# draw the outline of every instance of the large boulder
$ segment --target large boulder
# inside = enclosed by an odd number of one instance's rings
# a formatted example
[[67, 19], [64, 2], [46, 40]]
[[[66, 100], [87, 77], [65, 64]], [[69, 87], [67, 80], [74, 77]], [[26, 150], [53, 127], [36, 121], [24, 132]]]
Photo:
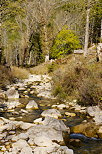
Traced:
[[[41, 125], [37, 125], [33, 127], [32, 127], [27, 131], [27, 135], [28, 135], [31, 140], [32, 138], [33, 144], [34, 146], [35, 144], [39, 146], [41, 146], [42, 143], [43, 146], [52, 145], [54, 144], [53, 141], [59, 143], [65, 142], [63, 140], [62, 131], [58, 131], [53, 128], [47, 126]], [[46, 145], [46, 141], [44, 141], [45, 137], [47, 141], [47, 143]], [[43, 143], [37, 142], [41, 140], [41, 141]]]
[[69, 127], [66, 126], [62, 120], [55, 119], [51, 117], [45, 117], [44, 121], [43, 119], [43, 124], [49, 127], [51, 127], [57, 130], [61, 131], [65, 131], [66, 133], [66, 130], [69, 134], [70, 132], [70, 131]]
[[29, 142], [32, 142], [33, 146], [35, 144], [38, 146], [52, 146], [57, 145], [54, 143], [58, 143], [60, 145], [66, 144], [64, 143], [64, 139], [63, 136], [64, 132], [68, 132], [66, 133], [69, 134], [69, 128], [65, 126], [65, 123], [64, 125], [63, 121], [55, 119], [51, 117], [46, 117], [42, 124], [44, 125], [35, 125], [35, 126], [28, 129], [27, 134], [29, 136], [30, 140]]
[[[83, 134], [88, 137], [97, 137], [95, 138], [100, 137], [100, 135], [101, 135], [99, 132], [99, 130], [100, 126], [95, 124], [96, 123], [90, 122], [86, 123], [82, 123], [78, 125], [71, 127], [71, 133], [78, 133]], [[99, 134], [100, 134], [99, 136], [98, 134]]]
[[26, 141], [22, 139], [21, 139], [16, 142], [12, 144], [12, 152], [15, 153], [15, 154], [20, 152], [22, 154], [27, 154], [25, 153], [29, 154], [33, 154], [32, 151], [31, 147], [30, 147]]
[[96, 124], [102, 124], [102, 110], [97, 106], [91, 106], [93, 107], [89, 106], [91, 107], [87, 107], [87, 113], [92, 117], [93, 117], [94, 120]]
[[34, 150], [34, 154], [73, 154], [73, 150], [69, 149], [67, 148], [69, 147], [63, 146], [53, 146], [49, 147], [36, 147]]

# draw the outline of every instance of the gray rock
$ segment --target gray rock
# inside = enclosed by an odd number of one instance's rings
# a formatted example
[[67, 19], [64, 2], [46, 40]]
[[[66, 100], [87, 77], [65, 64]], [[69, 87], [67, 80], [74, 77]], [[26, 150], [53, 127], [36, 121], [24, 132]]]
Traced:
[[18, 127], [24, 130], [26, 130], [35, 125], [33, 124], [24, 122], [20, 121], [21, 122], [14, 122], [16, 123], [16, 127]]
[[33, 144], [31, 143], [32, 145], [37, 144], [35, 145], [41, 146], [54, 145], [55, 143], [64, 144], [63, 136], [63, 132], [65, 132], [69, 133], [69, 130], [64, 124], [61, 120], [58, 120], [50, 117], [46, 117], [44, 121], [43, 120], [43, 125], [35, 125], [35, 126], [30, 128], [29, 130], [28, 128], [27, 135], [28, 135], [31, 140], [32, 138], [32, 142], [34, 142]]
[[43, 133], [39, 133], [40, 136], [36, 135], [36, 137], [34, 137], [34, 143], [38, 146], [45, 147], [56, 146], [59, 144], [54, 143], [48, 135], [48, 133], [46, 133], [46, 134], [42, 132]]
[[18, 136], [19, 139], [24, 139], [25, 141], [28, 137], [28, 135], [24, 133], [20, 133]]
[[0, 140], [6, 137], [7, 133], [8, 132], [3, 132], [5, 133], [0, 133]]
[[58, 147], [60, 146], [54, 146], [50, 147], [36, 147], [34, 150], [34, 154], [73, 154], [73, 150], [69, 149], [67, 148], [69, 147], [64, 146]]
[[36, 118], [33, 122], [36, 124], [43, 124], [43, 122], [42, 118], [38, 118], [37, 120]]
[[57, 130], [62, 131], [67, 131], [69, 134], [70, 130], [67, 126], [66, 128], [66, 126], [62, 120], [55, 119], [51, 117], [45, 117], [44, 122], [43, 120], [43, 124], [49, 127], [51, 127]]
[[63, 104], [61, 104], [57, 105], [58, 110], [59, 109], [62, 109], [67, 108], [67, 105]]
[[97, 106], [93, 106], [91, 107], [87, 107], [87, 113], [91, 116], [92, 116], [96, 124], [102, 124], [102, 110]]
[[58, 117], [62, 117], [61, 116], [60, 112], [56, 109], [50, 109], [43, 111], [41, 115], [44, 117], [48, 116], [51, 117], [58, 119]]
[[15, 154], [19, 152], [20, 150], [21, 152], [19, 153], [26, 154], [32, 154], [32, 150], [25, 140], [19, 139], [21, 140], [19, 140], [16, 142], [12, 144], [12, 152], [14, 153], [15, 151]]
[[34, 100], [30, 100], [28, 104], [26, 105], [26, 109], [38, 109], [38, 105], [37, 104]]
[[87, 113], [91, 116], [95, 116], [97, 114], [102, 113], [102, 110], [97, 106], [89, 106], [91, 107], [87, 107]]
[[6, 102], [7, 108], [10, 110], [15, 108], [19, 106], [20, 104], [21, 103], [17, 100], [12, 101]]
[[19, 94], [17, 90], [16, 91], [14, 87], [11, 87], [11, 88], [7, 90], [6, 94], [9, 100], [10, 99], [18, 99], [19, 98]]

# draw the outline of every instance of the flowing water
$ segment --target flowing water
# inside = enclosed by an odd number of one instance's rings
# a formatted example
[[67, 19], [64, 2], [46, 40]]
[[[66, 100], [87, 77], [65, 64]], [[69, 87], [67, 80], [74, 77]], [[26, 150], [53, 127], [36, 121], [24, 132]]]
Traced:
[[[29, 101], [29, 99], [30, 98], [20, 98], [19, 101], [22, 104], [13, 110], [4, 112], [2, 116], [6, 118], [11, 119], [13, 118], [18, 121], [28, 122], [32, 123], [33, 121], [41, 116], [42, 111], [47, 110], [45, 109], [50, 109], [52, 105], [57, 104], [63, 103], [58, 100], [41, 98], [39, 97], [35, 97], [31, 98], [30, 99], [34, 99], [37, 103], [39, 107], [39, 109], [35, 110], [31, 110], [27, 111], [25, 107]], [[88, 138], [80, 134], [71, 134], [70, 137], [70, 139], [78, 139], [78, 143], [77, 145], [74, 141], [70, 144], [71, 143], [68, 143], [68, 147], [73, 149], [75, 154], [97, 154], [97, 151], [100, 154], [102, 154], [102, 140], [100, 140], [93, 138]], [[83, 116], [78, 113], [76, 113], [76, 116], [72, 117], [68, 117], [63, 114], [67, 111], [72, 112], [68, 110], [60, 110], [61, 113], [63, 117], [61, 118], [68, 127], [72, 127], [81, 123], [86, 118], [83, 114]]]
[[[1, 113], [1, 117], [2, 116], [8, 119], [13, 120], [26, 122], [33, 123], [35, 119], [40, 118], [41, 116], [41, 114], [44, 110], [52, 108], [52, 104], [53, 105], [63, 104], [64, 103], [56, 99], [47, 99], [43, 97], [36, 97], [36, 96], [34, 93], [32, 96], [32, 94], [28, 92], [28, 98], [22, 97], [24, 98], [19, 98], [19, 100], [18, 100], [20, 104], [19, 106], [13, 109], [5, 111], [6, 112]], [[101, 140], [94, 138], [88, 138], [84, 136], [81, 134], [69, 134], [71, 135], [67, 137], [70, 138], [69, 142], [65, 144], [70, 148], [73, 149], [75, 154], [97, 154], [98, 151], [98, 154], [102, 154], [102, 140]], [[72, 127], [76, 125], [81, 124], [82, 121], [86, 119], [86, 115], [78, 113], [77, 111], [75, 114], [77, 115], [70, 117], [66, 116], [65, 112], [70, 112], [74, 113], [74, 111], [75, 110], [67, 109], [63, 109], [59, 110], [62, 116], [61, 118], [67, 126], [71, 128]], [[30, 79], [31, 84], [27, 84], [23, 86], [27, 88], [24, 90], [18, 90], [19, 94], [21, 93], [21, 96], [24, 92], [25, 91], [33, 90], [36, 88], [31, 86], [35, 86], [38, 85], [38, 88], [41, 81], [42, 83], [42, 79], [47, 76], [40, 76], [40, 81], [38, 79], [39, 76], [31, 75], [29, 79]], [[38, 109], [34, 110], [26, 110], [26, 106], [30, 100], [32, 100], [33, 99], [38, 105]], [[45, 80], [43, 85], [46, 93], [46, 86], [48, 91], [49, 89], [50, 91], [50, 84], [48, 89], [48, 82], [50, 81], [45, 82]], [[33, 80], [35, 81], [36, 77], [37, 79], [34, 85]], [[41, 84], [40, 86], [42, 86]], [[2, 108], [1, 106], [0, 108]]]

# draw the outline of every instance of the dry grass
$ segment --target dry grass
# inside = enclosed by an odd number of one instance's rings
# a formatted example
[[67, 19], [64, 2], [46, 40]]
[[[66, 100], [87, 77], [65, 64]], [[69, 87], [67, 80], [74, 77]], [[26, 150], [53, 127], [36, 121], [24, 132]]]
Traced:
[[41, 64], [32, 68], [29, 68], [29, 72], [32, 74], [43, 74], [41, 75], [46, 74], [48, 73], [48, 64], [44, 63]]
[[102, 63], [98, 62], [98, 63], [93, 61], [89, 62], [89, 59], [86, 59], [82, 57], [81, 56], [79, 61], [79, 59], [74, 60], [72, 56], [67, 62], [67, 64], [63, 65], [61, 64], [59, 68], [54, 73], [54, 79], [53, 77], [54, 83], [54, 88], [53, 86], [55, 96], [58, 96], [63, 99], [75, 98], [83, 105], [95, 105], [99, 103], [101, 98], [102, 98]]
[[29, 74], [30, 74], [28, 70], [24, 68], [13, 66], [12, 65], [11, 70], [12, 74], [14, 78], [23, 79], [24, 79], [28, 78]]

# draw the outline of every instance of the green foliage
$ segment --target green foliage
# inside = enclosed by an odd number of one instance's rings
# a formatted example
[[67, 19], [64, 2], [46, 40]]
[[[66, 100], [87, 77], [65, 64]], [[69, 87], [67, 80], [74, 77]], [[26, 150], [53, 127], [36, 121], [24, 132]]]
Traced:
[[74, 49], [77, 49], [81, 47], [80, 44], [78, 37], [75, 35], [73, 31], [68, 29], [66, 25], [58, 34], [55, 39], [51, 50], [51, 58], [58, 58], [63, 55], [66, 55], [72, 53]]
[[[40, 34], [36, 32], [33, 32], [31, 36], [30, 35], [29, 44], [29, 52], [33, 53], [32, 54], [32, 67], [33, 65], [37, 65], [42, 62], [43, 62], [44, 58], [42, 53], [41, 44], [40, 38]], [[34, 60], [35, 58], [35, 63], [33, 62]]]
[[23, 20], [23, 19], [25, 16], [25, 9], [23, 7], [23, 3], [27, 0], [6, 0], [6, 1], [4, 0], [4, 2], [2, 4], [2, 30], [5, 30], [6, 32], [7, 41], [9, 45], [16, 41], [19, 41], [21, 38], [21, 28], [23, 32], [23, 26], [24, 28], [23, 23], [24, 25]]
[[48, 73], [53, 72], [56, 66], [55, 63], [52, 63], [48, 65]]

